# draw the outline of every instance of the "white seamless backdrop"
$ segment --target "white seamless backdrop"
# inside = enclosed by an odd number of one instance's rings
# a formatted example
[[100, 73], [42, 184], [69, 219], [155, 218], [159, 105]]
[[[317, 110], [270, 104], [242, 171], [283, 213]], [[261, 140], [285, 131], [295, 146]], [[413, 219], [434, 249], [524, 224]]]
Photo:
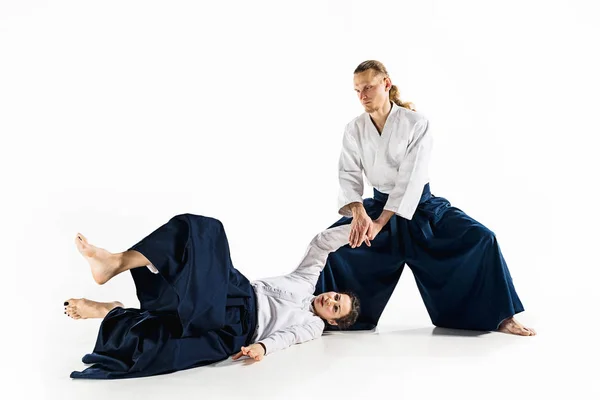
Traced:
[[[598, 220], [597, 94], [600, 88], [598, 49], [598, 7], [594, 1], [314, 1], [77, 1], [7, 0], [0, 3], [0, 153], [3, 278], [0, 282], [5, 316], [2, 330], [2, 389], [12, 398], [53, 398], [151, 398], [160, 394], [214, 397], [301, 398], [335, 389], [339, 398], [479, 397], [503, 398], [510, 387], [522, 395], [548, 398], [551, 394], [598, 398], [592, 362], [597, 356], [598, 259], [596, 255]], [[362, 111], [352, 87], [352, 70], [366, 58], [383, 61], [404, 98], [429, 118], [435, 146], [430, 170], [432, 193], [446, 198], [495, 232], [526, 310], [519, 319], [539, 330], [537, 338], [515, 338], [495, 334], [476, 337], [435, 334], [411, 275], [407, 268], [381, 320], [379, 335], [332, 335], [269, 357], [251, 368], [203, 368], [160, 377], [114, 383], [71, 382], [67, 374], [83, 367], [79, 359], [93, 348], [99, 320], [73, 321], [64, 316], [61, 302], [70, 297], [85, 297], [103, 301], [120, 300], [130, 307], [138, 307], [130, 274], [122, 274], [103, 286], [97, 286], [72, 241], [79, 231], [92, 243], [113, 251], [123, 251], [176, 214], [189, 212], [219, 218], [225, 225], [235, 266], [250, 279], [286, 273], [296, 266], [312, 236], [337, 220], [337, 163], [344, 125]]]

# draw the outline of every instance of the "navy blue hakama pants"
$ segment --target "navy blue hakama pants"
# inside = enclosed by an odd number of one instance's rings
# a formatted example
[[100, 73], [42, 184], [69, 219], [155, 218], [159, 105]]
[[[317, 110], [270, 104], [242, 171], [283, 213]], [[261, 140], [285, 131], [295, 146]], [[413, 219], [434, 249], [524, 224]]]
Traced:
[[131, 248], [141, 253], [160, 271], [155, 275], [145, 267], [130, 269], [140, 303], [140, 309], [118, 307], [109, 312], [102, 321], [93, 353], [83, 356], [83, 362], [92, 365], [81, 372], [75, 371], [71, 373], [71, 378], [107, 379], [141, 377], [167, 373], [213, 363], [227, 358], [249, 344], [256, 327], [256, 297], [248, 280], [233, 267], [230, 257], [228, 242], [221, 222], [212, 218], [188, 214], [176, 216]]
[[[494, 233], [459, 209], [451, 206], [448, 200], [431, 195], [428, 183], [424, 188], [420, 202], [411, 221], [395, 214], [372, 242], [370, 247], [363, 243], [359, 248], [353, 249], [347, 245], [330, 254], [316, 287], [315, 295], [325, 292], [350, 290], [358, 296], [361, 302], [361, 314], [351, 330], [369, 330], [375, 327], [406, 265], [411, 269], [432, 322], [436, 326], [450, 328], [491, 331], [497, 329], [501, 321], [525, 310], [514, 288], [512, 279]], [[374, 197], [364, 199], [363, 204], [369, 216], [374, 219], [379, 217], [389, 196], [374, 189]], [[343, 217], [329, 228], [351, 223], [352, 218]]]

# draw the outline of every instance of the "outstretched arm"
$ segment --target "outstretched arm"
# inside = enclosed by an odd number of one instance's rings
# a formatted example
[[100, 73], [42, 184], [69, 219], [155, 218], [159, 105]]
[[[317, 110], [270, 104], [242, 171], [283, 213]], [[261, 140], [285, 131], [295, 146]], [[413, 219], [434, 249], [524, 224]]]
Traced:
[[306, 290], [313, 292], [317, 281], [321, 272], [325, 266], [328, 255], [348, 243], [348, 236], [351, 228], [348, 224], [328, 229], [318, 234], [313, 238], [308, 247], [302, 260], [296, 269], [288, 276], [295, 280], [300, 281], [308, 285]]

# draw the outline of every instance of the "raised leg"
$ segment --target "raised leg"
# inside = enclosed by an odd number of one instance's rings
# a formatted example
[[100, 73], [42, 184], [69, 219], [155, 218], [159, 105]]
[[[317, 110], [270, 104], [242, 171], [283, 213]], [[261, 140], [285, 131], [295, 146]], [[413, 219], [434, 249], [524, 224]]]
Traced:
[[77, 248], [90, 265], [93, 278], [98, 284], [102, 285], [118, 274], [131, 269], [140, 267], [144, 267], [150, 264], [150, 261], [142, 254], [134, 250], [130, 250], [120, 253], [111, 253], [104, 249], [95, 246], [89, 243], [85, 237], [81, 234], [77, 234], [75, 241]]

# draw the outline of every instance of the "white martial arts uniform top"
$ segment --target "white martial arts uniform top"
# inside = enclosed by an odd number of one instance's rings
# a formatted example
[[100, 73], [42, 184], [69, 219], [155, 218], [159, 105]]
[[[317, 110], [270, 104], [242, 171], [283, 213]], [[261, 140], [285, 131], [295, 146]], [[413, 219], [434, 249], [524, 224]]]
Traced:
[[[302, 260], [297, 268], [289, 274], [250, 282], [256, 293], [257, 311], [256, 329], [251, 343], [262, 342], [265, 346], [267, 354], [304, 342], [314, 339], [322, 335], [325, 326], [323, 320], [315, 314], [312, 303], [315, 286], [321, 272], [324, 267], [329, 253], [335, 251], [349, 242], [350, 225], [345, 225], [323, 231], [315, 236], [310, 243]], [[146, 266], [155, 274], [159, 272], [153, 265]]]
[[322, 335], [325, 325], [323, 320], [315, 314], [312, 304], [316, 283], [330, 253], [347, 244], [349, 240], [350, 225], [345, 225], [323, 231], [313, 238], [302, 260], [297, 268], [289, 274], [277, 277], [258, 280], [251, 283], [255, 290], [257, 301], [258, 314], [257, 327], [252, 343], [262, 342], [265, 346], [267, 354], [286, 348], [292, 345], [312, 340]]
[[398, 106], [392, 102], [392, 108], [380, 136], [369, 114], [365, 112], [347, 124], [344, 134], [342, 150], [339, 160], [339, 174], [340, 188], [338, 200], [339, 213], [346, 216], [352, 216], [348, 204], [354, 202], [361, 202], [364, 190], [363, 171], [370, 185], [381, 192], [390, 194], [384, 208], [397, 214], [406, 219], [411, 219], [418, 205], [425, 184], [429, 182], [428, 167], [432, 143], [431, 135], [428, 131], [428, 120], [420, 114]]

